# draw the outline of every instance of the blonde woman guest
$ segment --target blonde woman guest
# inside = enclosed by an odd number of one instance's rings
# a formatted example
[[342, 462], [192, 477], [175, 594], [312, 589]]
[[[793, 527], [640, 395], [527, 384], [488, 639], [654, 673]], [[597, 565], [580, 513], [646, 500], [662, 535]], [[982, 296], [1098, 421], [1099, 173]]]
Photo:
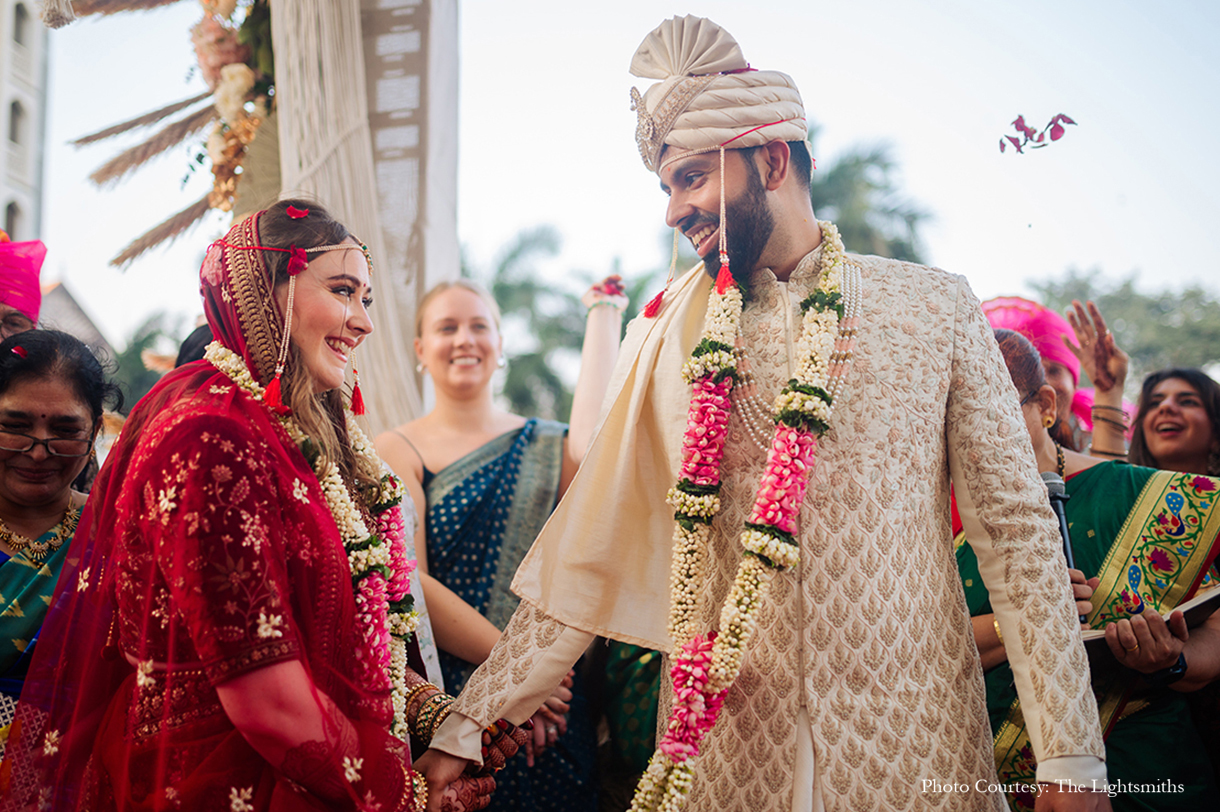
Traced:
[[[432, 378], [437, 404], [427, 415], [377, 437], [378, 453], [407, 483], [420, 515], [427, 517], [415, 539], [425, 590], [448, 692], [457, 694], [474, 668], [485, 660], [519, 601], [509, 588], [516, 568], [576, 472], [595, 429], [600, 408], [618, 352], [622, 311], [627, 303], [615, 276], [588, 291], [582, 301], [588, 308], [581, 366], [569, 425], [513, 414], [494, 403], [493, 376], [505, 364], [499, 308], [486, 290], [464, 279], [440, 284], [425, 295], [418, 312], [414, 347], [421, 369]], [[592, 771], [596, 743], [579, 680], [571, 696], [562, 686], [551, 702], [553, 713], [536, 715], [535, 744], [547, 748], [532, 771], [520, 758], [499, 774], [491, 809], [564, 809], [592, 807], [594, 792]], [[566, 723], [554, 711], [563, 712], [570, 697], [572, 707]]]

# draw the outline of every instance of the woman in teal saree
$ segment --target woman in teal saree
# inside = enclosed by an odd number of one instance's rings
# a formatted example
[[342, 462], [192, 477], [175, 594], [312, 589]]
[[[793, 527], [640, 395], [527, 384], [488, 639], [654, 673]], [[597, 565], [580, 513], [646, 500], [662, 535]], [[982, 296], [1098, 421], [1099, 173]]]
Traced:
[[[1058, 447], [1047, 433], [1046, 422], [1053, 422], [1054, 393], [1042, 377], [1036, 352], [1023, 338], [1007, 330], [995, 331], [1019, 394], [1040, 469], [1059, 472], [1064, 478], [1069, 499], [1065, 506], [1076, 564], [1093, 586], [1086, 617], [1089, 628], [1107, 628], [1103, 651], [1090, 651], [1093, 685], [1106, 736], [1108, 780], [1121, 783], [1111, 802], [1115, 810], [1197, 810], [1213, 806], [1217, 787], [1211, 764], [1191, 718], [1185, 694], [1202, 687], [1220, 674], [1220, 614], [1188, 632], [1179, 612], [1166, 624], [1160, 616], [1215, 582], [1209, 574], [1220, 546], [1220, 482], [1204, 476], [1156, 470], [1084, 456]], [[973, 552], [963, 537], [955, 515], [958, 564], [983, 663], [1000, 783], [1033, 785], [1035, 765], [1000, 638], [991, 621], [991, 609]], [[1033, 796], [1013, 793], [1009, 801], [1014, 809], [1032, 809]]]
[[[588, 312], [580, 376], [573, 402], [571, 425], [515, 415], [494, 404], [492, 376], [504, 364], [498, 307], [483, 289], [464, 281], [442, 284], [428, 293], [419, 305], [414, 350], [433, 383], [437, 404], [430, 413], [377, 438], [378, 452], [407, 483], [425, 520], [426, 537], [416, 538], [420, 565], [447, 692], [457, 694], [474, 668], [484, 660], [519, 602], [509, 588], [517, 567], [572, 478], [591, 437], [617, 352], [622, 310], [626, 303], [613, 279], [586, 293]], [[562, 686], [535, 718], [535, 765], [517, 757], [496, 775], [497, 786], [489, 810], [561, 810], [594, 808], [596, 795], [594, 776], [596, 737], [579, 674], [570, 690]]]

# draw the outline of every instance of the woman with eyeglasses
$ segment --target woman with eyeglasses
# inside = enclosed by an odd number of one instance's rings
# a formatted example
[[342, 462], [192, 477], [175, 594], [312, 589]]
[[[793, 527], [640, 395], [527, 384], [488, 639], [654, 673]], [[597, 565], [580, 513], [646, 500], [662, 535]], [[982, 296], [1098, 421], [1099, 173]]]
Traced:
[[80, 516], [86, 496], [71, 487], [91, 457], [94, 441], [102, 424], [103, 406], [121, 406], [121, 392], [105, 378], [101, 365], [84, 344], [66, 333], [49, 330], [31, 330], [7, 338], [0, 345], [0, 723], [4, 740], [44, 618]]

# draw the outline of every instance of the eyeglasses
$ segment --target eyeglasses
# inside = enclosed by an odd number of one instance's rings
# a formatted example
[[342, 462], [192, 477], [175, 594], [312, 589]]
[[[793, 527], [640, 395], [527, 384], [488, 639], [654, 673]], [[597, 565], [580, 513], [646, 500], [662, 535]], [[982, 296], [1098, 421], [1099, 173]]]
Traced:
[[13, 311], [4, 315], [0, 320], [0, 338], [6, 338], [34, 329], [34, 323], [29, 317], [19, 312]]
[[1038, 393], [1038, 389], [1030, 392], [1019, 402], [1019, 406], [1022, 407], [1032, 400]]
[[89, 454], [91, 446], [91, 439], [80, 439], [54, 438], [39, 439], [23, 434], [4, 431], [0, 431], [0, 451], [5, 451], [23, 453], [31, 452], [37, 445], [43, 445], [50, 456], [67, 457], [82, 457]]

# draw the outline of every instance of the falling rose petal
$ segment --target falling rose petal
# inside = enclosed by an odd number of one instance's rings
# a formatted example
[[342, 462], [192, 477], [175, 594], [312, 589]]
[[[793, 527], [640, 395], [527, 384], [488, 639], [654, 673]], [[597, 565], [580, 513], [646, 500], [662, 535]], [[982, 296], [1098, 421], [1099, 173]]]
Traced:
[[1056, 117], [1056, 122], [1060, 122], [1072, 125], [1076, 125], [1076, 122], [1064, 114], [1058, 114]]
[[1065, 129], [1057, 122], [1050, 128], [1050, 137], [1051, 141], [1058, 141], [1065, 133]]
[[1002, 154], [1006, 151], [1007, 142], [1002, 137], [999, 141], [999, 148]]

